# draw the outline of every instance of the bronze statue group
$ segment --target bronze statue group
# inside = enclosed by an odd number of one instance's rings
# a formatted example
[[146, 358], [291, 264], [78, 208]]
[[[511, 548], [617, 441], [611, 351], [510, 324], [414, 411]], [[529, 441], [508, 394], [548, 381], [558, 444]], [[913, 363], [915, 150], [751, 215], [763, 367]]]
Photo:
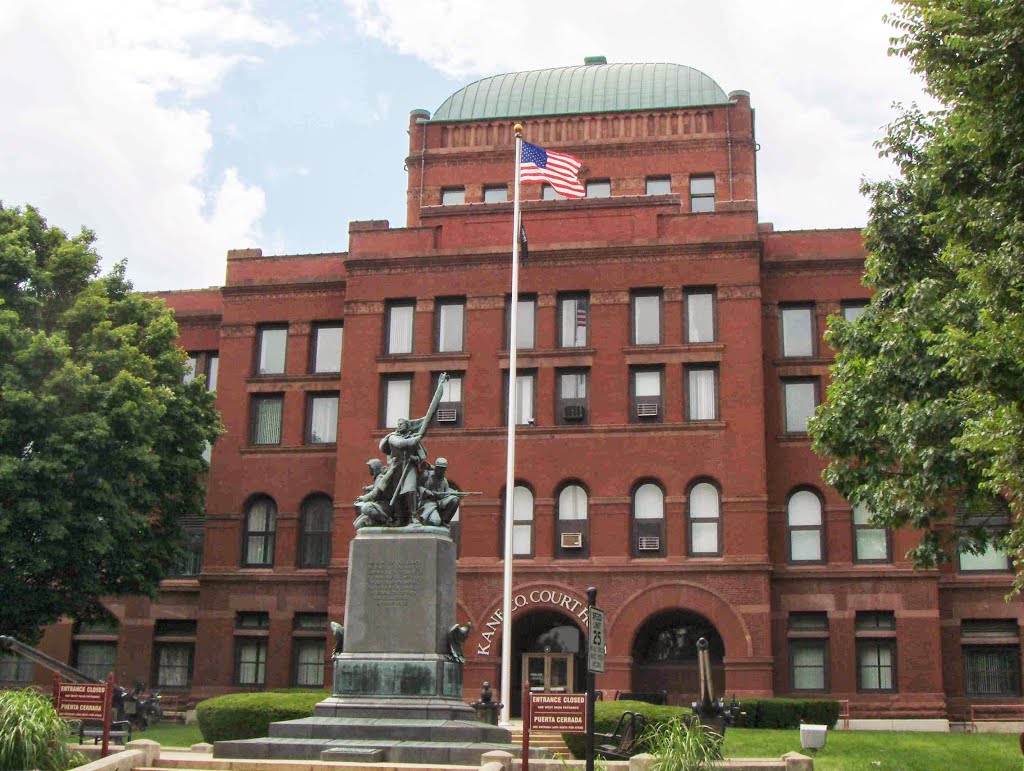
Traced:
[[446, 476], [448, 464], [446, 458], [437, 458], [433, 464], [429, 463], [422, 441], [439, 403], [448, 378], [447, 374], [442, 374], [425, 417], [418, 419], [398, 419], [396, 429], [379, 442], [379, 449], [387, 457], [387, 464], [376, 458], [366, 461], [373, 481], [354, 502], [357, 512], [354, 524], [356, 529], [367, 527], [403, 527], [420, 525], [447, 527], [458, 511], [462, 496], [471, 495], [452, 488]]

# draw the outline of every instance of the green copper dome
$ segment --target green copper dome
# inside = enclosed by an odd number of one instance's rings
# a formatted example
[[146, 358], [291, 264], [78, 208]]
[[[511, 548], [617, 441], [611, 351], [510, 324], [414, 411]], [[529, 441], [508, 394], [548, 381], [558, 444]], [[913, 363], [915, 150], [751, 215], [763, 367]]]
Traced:
[[498, 118], [524, 118], [530, 116], [643, 110], [724, 104], [728, 102], [726, 92], [704, 72], [682, 65], [665, 63], [607, 64], [603, 57], [588, 57], [585, 65], [503, 74], [485, 78], [470, 84], [451, 95], [433, 114], [431, 121], [488, 120]]

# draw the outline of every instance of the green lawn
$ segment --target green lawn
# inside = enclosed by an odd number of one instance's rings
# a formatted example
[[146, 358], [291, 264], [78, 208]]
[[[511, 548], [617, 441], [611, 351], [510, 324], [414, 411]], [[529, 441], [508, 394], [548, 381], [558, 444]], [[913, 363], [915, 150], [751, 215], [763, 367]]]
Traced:
[[[1022, 760], [1017, 734], [961, 734], [855, 731], [828, 731], [826, 747], [815, 756], [816, 771], [979, 771], [1022, 771]], [[731, 728], [726, 731], [725, 757], [777, 757], [789, 751], [801, 751], [798, 729], [749, 729]]]
[[149, 739], [159, 742], [162, 746], [171, 747], [187, 747], [203, 741], [198, 725], [187, 726], [176, 723], [161, 723], [143, 730], [137, 730], [133, 732], [133, 739]]

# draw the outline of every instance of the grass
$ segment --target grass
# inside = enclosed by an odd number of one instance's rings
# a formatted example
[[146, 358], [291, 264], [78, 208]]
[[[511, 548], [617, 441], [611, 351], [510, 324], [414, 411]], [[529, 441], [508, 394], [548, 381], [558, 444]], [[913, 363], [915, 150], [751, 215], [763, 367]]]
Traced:
[[[829, 731], [825, 748], [815, 755], [815, 771], [936, 771], [942, 769], [955, 769], [959, 771], [1021, 771], [1022, 761], [1017, 734], [972, 734], [853, 731]], [[798, 729], [751, 729], [729, 728], [726, 733], [724, 757], [777, 757], [789, 751], [801, 751]]]
[[148, 739], [159, 742], [163, 747], [183, 747], [187, 748], [194, 744], [204, 741], [198, 725], [187, 726], [179, 723], [162, 722], [145, 730], [134, 730], [132, 739]]

